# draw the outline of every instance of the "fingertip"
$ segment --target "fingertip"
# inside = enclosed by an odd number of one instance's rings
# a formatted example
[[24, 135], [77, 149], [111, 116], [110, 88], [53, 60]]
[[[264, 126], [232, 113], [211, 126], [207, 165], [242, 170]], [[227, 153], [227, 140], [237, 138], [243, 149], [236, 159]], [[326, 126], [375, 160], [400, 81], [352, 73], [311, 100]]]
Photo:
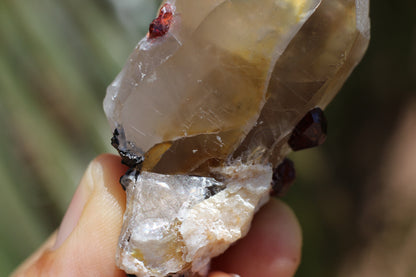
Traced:
[[122, 204], [125, 197], [120, 185], [116, 181], [125, 169], [120, 162], [120, 158], [114, 155], [108, 154], [103, 154], [94, 159], [88, 166], [66, 212], [60, 225], [59, 230], [55, 244], [52, 248], [52, 250], [58, 249], [67, 239], [77, 225], [87, 203], [91, 199], [93, 195], [99, 194], [100, 190], [106, 189]]
[[91, 162], [79, 187], [88, 187], [92, 192], [87, 201], [84, 208], [80, 219], [75, 229], [61, 247], [57, 251], [57, 255], [62, 268], [70, 273], [66, 276], [88, 276], [92, 275], [107, 276], [123, 276], [122, 271], [117, 268], [115, 264], [115, 256], [117, 243], [122, 224], [122, 220], [125, 207], [125, 193], [119, 183], [119, 178], [126, 172], [127, 168], [121, 164], [120, 157], [108, 154], [104, 154], [99, 156]]
[[125, 208], [125, 193], [119, 183], [119, 178], [126, 172], [127, 168], [121, 164], [120, 157], [113, 155], [105, 154], [99, 156], [90, 163], [82, 179], [61, 225], [54, 247], [50, 248], [50, 243], [48, 249], [43, 249], [41, 254], [35, 259], [30, 260], [31, 264], [27, 264], [25, 268], [21, 267], [14, 276], [96, 276], [94, 275], [113, 277], [126, 275], [115, 266], [115, 256], [118, 238], [121, 229], [123, 215]]
[[299, 264], [301, 256], [301, 252], [302, 238], [300, 226], [292, 210], [285, 204], [281, 201], [276, 199], [271, 199], [269, 203], [259, 211], [254, 220], [251, 229], [245, 238], [238, 242], [222, 255], [214, 260], [213, 268], [223, 271], [238, 274], [245, 277], [256, 276], [274, 276], [285, 277], [293, 276]]
[[94, 184], [98, 184], [99, 187], [107, 190], [116, 197], [118, 201], [125, 204], [125, 192], [119, 182], [121, 176], [125, 174], [128, 169], [128, 167], [122, 164], [120, 157], [112, 154], [101, 154], [91, 162], [90, 167], [93, 166], [95, 167], [97, 171], [95, 175], [97, 179], [98, 178], [102, 178], [102, 180], [95, 180]]
[[123, 174], [124, 174], [128, 167], [122, 164], [120, 156], [115, 155], [113, 154], [105, 153], [96, 157], [91, 163], [92, 164], [96, 163], [101, 164], [103, 168], [106, 168], [108, 173], [112, 175], [116, 175], [117, 176], [112, 176], [118, 178]]

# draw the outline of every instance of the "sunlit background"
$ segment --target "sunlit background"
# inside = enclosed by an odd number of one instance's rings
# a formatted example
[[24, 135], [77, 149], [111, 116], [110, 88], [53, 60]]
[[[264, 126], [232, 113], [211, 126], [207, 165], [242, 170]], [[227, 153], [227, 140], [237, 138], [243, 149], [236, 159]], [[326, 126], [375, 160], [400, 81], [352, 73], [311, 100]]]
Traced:
[[[102, 108], [106, 86], [113, 80], [137, 42], [145, 33], [149, 23], [156, 13], [159, 1], [141, 0], [0, 0], [0, 262], [0, 276], [6, 276], [57, 228], [88, 162], [100, 153], [113, 151], [110, 146], [111, 131], [108, 126]], [[372, 28], [372, 40], [367, 55], [326, 112], [329, 122], [329, 138], [323, 147], [290, 155], [297, 167], [297, 182], [284, 199], [293, 207], [303, 228], [304, 242], [302, 263], [296, 276], [301, 277], [319, 276], [416, 276], [416, 2], [409, 0], [395, 1], [373, 0], [371, 8]]]

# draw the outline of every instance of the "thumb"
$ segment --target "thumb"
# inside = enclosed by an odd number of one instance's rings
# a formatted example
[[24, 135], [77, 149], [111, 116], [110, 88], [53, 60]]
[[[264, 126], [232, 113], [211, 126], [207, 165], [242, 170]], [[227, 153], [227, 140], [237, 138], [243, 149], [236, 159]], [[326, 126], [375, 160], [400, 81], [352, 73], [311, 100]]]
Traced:
[[123, 215], [125, 207], [125, 194], [118, 181], [127, 169], [121, 165], [119, 156], [104, 154], [92, 161], [85, 173], [66, 213], [59, 229], [44, 245], [11, 276], [103, 276], [126, 276], [123, 272], [115, 266], [115, 255], [118, 237], [121, 229]]

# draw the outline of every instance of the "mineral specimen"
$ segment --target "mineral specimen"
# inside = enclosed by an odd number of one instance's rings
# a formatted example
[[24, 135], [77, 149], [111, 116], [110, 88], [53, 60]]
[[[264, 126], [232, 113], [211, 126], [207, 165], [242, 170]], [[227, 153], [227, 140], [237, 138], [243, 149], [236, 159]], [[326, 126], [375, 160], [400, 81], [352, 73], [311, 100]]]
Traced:
[[[221, 253], [233, 242], [245, 235], [254, 213], [267, 200], [272, 179], [272, 169], [281, 163], [290, 150], [289, 138], [293, 149], [313, 131], [320, 130], [311, 146], [322, 142], [324, 128], [315, 124], [315, 108], [323, 109], [331, 100], [364, 54], [369, 40], [369, 0], [165, 0], [157, 17], [150, 25], [148, 35], [141, 40], [116, 80], [108, 87], [104, 108], [114, 133], [112, 142], [131, 169], [121, 180], [127, 191], [127, 209], [117, 255], [117, 264], [128, 273], [140, 276], [152, 276], [205, 274], [210, 258]], [[313, 121], [306, 124], [306, 129], [294, 128], [310, 110]], [[301, 132], [292, 136], [294, 129]]]

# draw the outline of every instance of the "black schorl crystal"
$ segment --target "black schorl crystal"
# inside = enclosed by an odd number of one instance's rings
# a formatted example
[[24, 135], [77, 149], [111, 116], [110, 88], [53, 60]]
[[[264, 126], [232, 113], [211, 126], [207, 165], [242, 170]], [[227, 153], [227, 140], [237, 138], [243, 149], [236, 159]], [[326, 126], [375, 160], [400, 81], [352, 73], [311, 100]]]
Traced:
[[111, 145], [117, 150], [118, 150], [120, 143], [119, 138], [118, 138], [120, 134], [119, 133], [118, 129], [116, 128], [113, 132], [113, 137], [111, 139]]
[[296, 151], [309, 148], [318, 146], [322, 144], [326, 140], [327, 134], [327, 121], [325, 116], [323, 112], [320, 108], [314, 108], [305, 115], [300, 122], [296, 125], [288, 142], [292, 150]]
[[127, 171], [124, 175], [120, 177], [119, 182], [121, 185], [124, 191], [126, 191], [127, 187], [131, 186], [129, 185], [135, 182], [140, 174], [140, 169], [131, 168], [127, 170]]
[[289, 188], [293, 183], [296, 177], [296, 174], [293, 162], [289, 159], [285, 158], [281, 164], [274, 170], [272, 180], [272, 188], [273, 190], [271, 194], [275, 196], [282, 196], [286, 193]]
[[141, 164], [143, 163], [144, 159], [144, 157], [143, 156], [139, 156], [134, 153], [133, 153], [130, 151], [123, 151], [119, 150], [119, 153], [122, 159], [122, 163], [126, 165], [131, 168], [141, 168]]
[[120, 131], [117, 127], [113, 132], [113, 136], [111, 139], [111, 144], [119, 153], [122, 159], [122, 163], [126, 165], [131, 168], [140, 169], [142, 164], [144, 160], [144, 157], [137, 154], [130, 150], [127, 150], [121, 149], [120, 144], [120, 136], [124, 141], [125, 139], [124, 131]]

